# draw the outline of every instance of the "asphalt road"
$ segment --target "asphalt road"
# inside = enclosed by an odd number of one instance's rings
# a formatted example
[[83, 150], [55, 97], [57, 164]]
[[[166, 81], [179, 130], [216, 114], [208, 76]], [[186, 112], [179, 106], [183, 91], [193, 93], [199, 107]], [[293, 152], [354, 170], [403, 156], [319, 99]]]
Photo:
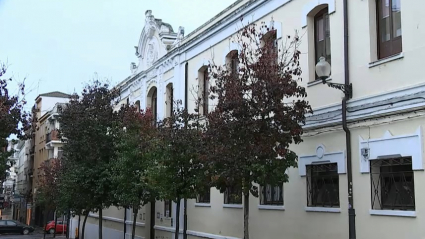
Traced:
[[[0, 235], [0, 239], [43, 239], [43, 234], [37, 233], [33, 233], [29, 235], [12, 234], [8, 234], [6, 235], [4, 234]], [[66, 238], [63, 236], [56, 236], [57, 239], [61, 239]], [[53, 238], [53, 235], [48, 235], [47, 233], [46, 238]]]

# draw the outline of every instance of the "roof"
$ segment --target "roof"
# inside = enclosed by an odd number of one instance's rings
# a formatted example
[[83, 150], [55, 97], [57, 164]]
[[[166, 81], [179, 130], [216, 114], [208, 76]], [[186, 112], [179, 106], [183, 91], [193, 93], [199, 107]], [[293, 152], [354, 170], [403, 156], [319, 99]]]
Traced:
[[65, 98], [69, 98], [72, 96], [70, 95], [62, 92], [56, 91], [52, 91], [54, 92], [43, 93], [45, 94], [41, 94], [38, 96], [52, 97]]

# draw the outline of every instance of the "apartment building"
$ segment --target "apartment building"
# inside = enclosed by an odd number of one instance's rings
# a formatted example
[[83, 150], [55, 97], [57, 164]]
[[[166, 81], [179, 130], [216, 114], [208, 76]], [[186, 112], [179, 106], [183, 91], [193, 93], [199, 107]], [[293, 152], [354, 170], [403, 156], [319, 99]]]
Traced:
[[[425, 125], [425, 79], [421, 71], [421, 58], [425, 53], [425, 46], [422, 42], [425, 31], [421, 24], [425, 17], [421, 10], [425, 3], [417, 0], [239, 0], [186, 36], [182, 26], [175, 32], [171, 26], [154, 17], [151, 10], [145, 12], [145, 23], [136, 50], [137, 62], [130, 65], [131, 75], [118, 85], [123, 88], [122, 103], [137, 103], [142, 108], [151, 107], [158, 119], [168, 116], [169, 110], [166, 101], [172, 93], [174, 99], [180, 99], [192, 113], [196, 104], [189, 89], [202, 85], [207, 64], [212, 60], [217, 64], [225, 64], [240, 47], [229, 39], [241, 25], [240, 20], [244, 15], [244, 22], [263, 22], [269, 27], [275, 27], [278, 47], [282, 47], [287, 35], [293, 35], [296, 30], [301, 38], [301, 63], [303, 81], [299, 83], [306, 88], [314, 113], [307, 118], [303, 143], [291, 147], [299, 156], [298, 167], [288, 170], [289, 182], [282, 185], [262, 187], [260, 198], [250, 198], [250, 238], [277, 238], [298, 239], [320, 238], [333, 239], [347, 238], [350, 227], [359, 238], [422, 238], [425, 234], [424, 222], [425, 192], [421, 184], [425, 177], [423, 129]], [[241, 201], [229, 200], [231, 197], [212, 188], [208, 196], [188, 201], [188, 234], [190, 239], [202, 238], [229, 239], [243, 238], [243, 213]], [[137, 238], [174, 239], [176, 220], [183, 226], [183, 215], [176, 219], [174, 203], [157, 201], [155, 206], [149, 205], [141, 210], [137, 220]], [[104, 238], [123, 238], [130, 235], [131, 211], [111, 208], [104, 211]], [[331, 74], [321, 80], [315, 70], [321, 56], [329, 64]], [[89, 239], [97, 236], [97, 214], [90, 214], [86, 228]], [[355, 214], [355, 225], [349, 226], [349, 212]], [[345, 93], [323, 84], [322, 80], [334, 86], [345, 89]]]
[[[58, 91], [41, 94], [35, 99], [36, 102], [33, 108], [33, 118], [34, 120], [32, 129], [33, 133], [33, 138], [31, 144], [33, 144], [33, 150], [34, 156], [30, 158], [30, 165], [29, 176], [31, 180], [30, 184], [32, 189], [32, 198], [34, 201], [34, 195], [36, 195], [38, 184], [39, 169], [42, 163], [49, 159], [62, 157], [62, 142], [58, 135], [59, 124], [57, 120], [58, 113], [58, 109], [65, 104], [69, 102], [70, 95]], [[33, 207], [31, 209], [31, 222], [39, 226], [43, 226], [45, 216], [49, 219], [53, 219], [53, 212], [49, 212], [46, 216], [40, 206]]]

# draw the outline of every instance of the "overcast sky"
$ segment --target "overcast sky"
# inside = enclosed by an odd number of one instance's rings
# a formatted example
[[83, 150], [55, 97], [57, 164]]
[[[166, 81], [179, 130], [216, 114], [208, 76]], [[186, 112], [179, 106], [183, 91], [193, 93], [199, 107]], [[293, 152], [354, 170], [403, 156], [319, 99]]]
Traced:
[[67, 93], [80, 92], [84, 83], [94, 78], [96, 72], [101, 79], [105, 78], [109, 79], [114, 83], [120, 82], [130, 74], [130, 62], [137, 62], [134, 47], [138, 42], [144, 23], [146, 10], [150, 9], [155, 17], [171, 24], [176, 32], [179, 26], [185, 27], [185, 34], [189, 33], [234, 2], [234, 0], [216, 0], [212, 1], [198, 0], [0, 0], [0, 62], [8, 63], [8, 76], [12, 76], [19, 81], [26, 77], [27, 89], [33, 90], [27, 95], [28, 104], [27, 109], [33, 105], [35, 97], [39, 94], [54, 91], [61, 91]]

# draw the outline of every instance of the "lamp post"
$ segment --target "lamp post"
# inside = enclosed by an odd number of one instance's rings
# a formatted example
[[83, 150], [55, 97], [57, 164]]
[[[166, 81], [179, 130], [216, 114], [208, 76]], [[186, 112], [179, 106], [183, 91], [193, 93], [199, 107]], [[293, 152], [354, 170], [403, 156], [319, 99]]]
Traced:
[[329, 87], [337, 89], [344, 93], [344, 97], [342, 101], [342, 125], [344, 130], [346, 134], [346, 144], [347, 172], [348, 194], [348, 204], [349, 226], [349, 239], [356, 239], [355, 224], [355, 214], [353, 194], [352, 166], [351, 147], [351, 133], [348, 127], [347, 122], [347, 101], [352, 98], [352, 92], [353, 94], [352, 85], [348, 80], [346, 76], [345, 84], [332, 83], [328, 83], [327, 80], [330, 76], [331, 72], [331, 67], [324, 57], [320, 57], [319, 61], [316, 65], [316, 73], [322, 81], [323, 84], [327, 84]]
[[316, 65], [316, 73], [322, 81], [323, 84], [327, 84], [329, 87], [341, 90], [347, 98], [347, 100], [352, 98], [352, 84], [345, 84], [331, 83], [327, 83], [327, 79], [329, 79], [331, 71], [331, 66], [326, 60], [324, 57], [319, 57], [319, 61]]

